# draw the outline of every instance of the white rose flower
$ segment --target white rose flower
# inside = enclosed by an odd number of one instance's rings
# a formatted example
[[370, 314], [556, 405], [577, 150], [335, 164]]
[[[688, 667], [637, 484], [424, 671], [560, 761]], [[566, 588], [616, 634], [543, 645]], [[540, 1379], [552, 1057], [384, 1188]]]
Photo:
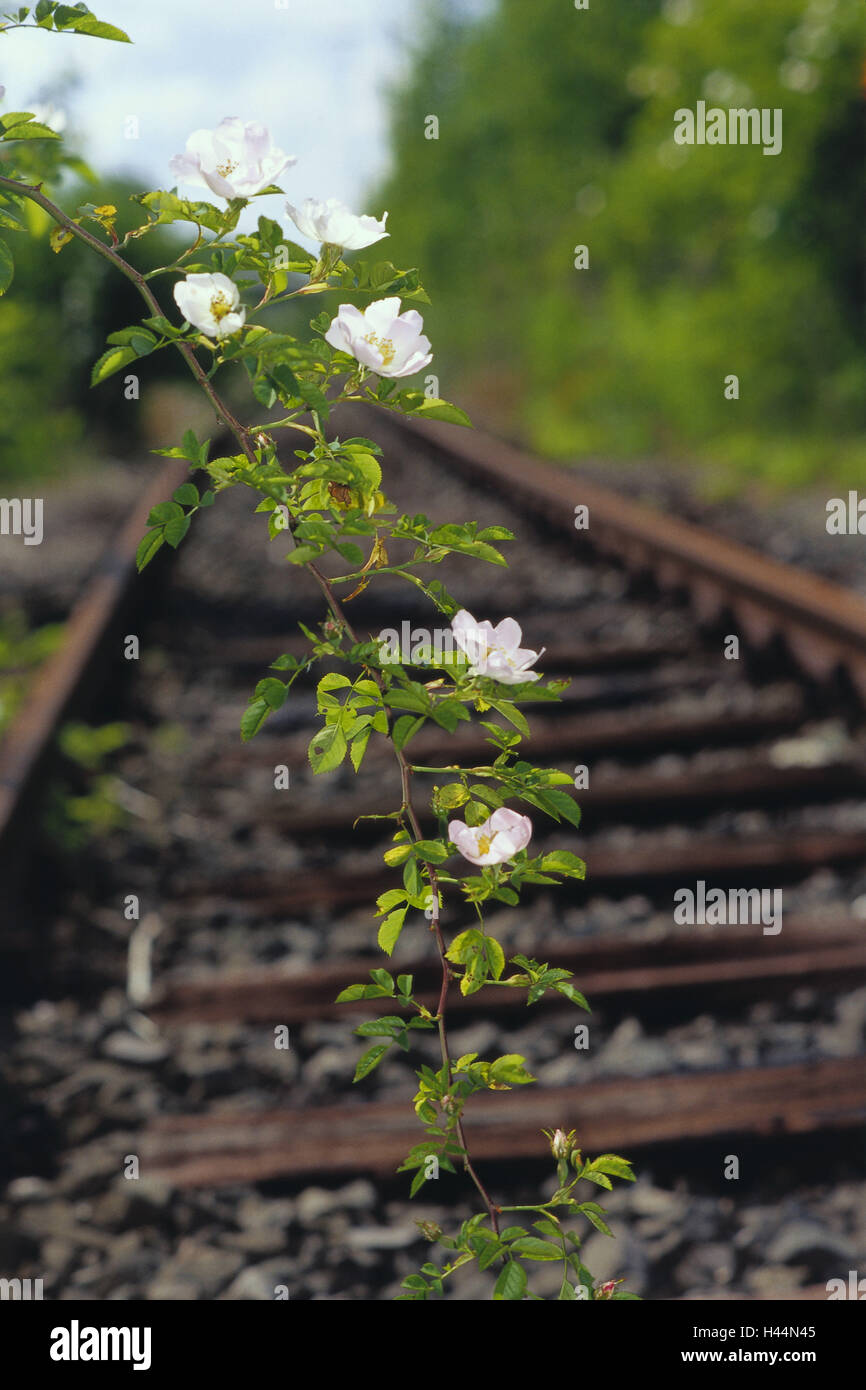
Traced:
[[460, 610], [451, 621], [455, 641], [470, 661], [470, 674], [490, 677], [506, 685], [538, 680], [539, 674], [528, 669], [544, 652], [521, 648], [522, 630], [514, 618], [503, 619], [495, 628], [488, 620], [478, 623], [467, 610]]
[[176, 303], [186, 319], [210, 338], [220, 340], [238, 332], [245, 322], [245, 309], [241, 307], [238, 288], [230, 278], [221, 273], [199, 273], [187, 275], [185, 279], [176, 283], [173, 292]]
[[286, 210], [300, 232], [312, 240], [341, 247], [346, 250], [356, 250], [365, 248], [390, 235], [385, 228], [387, 211], [379, 222], [373, 216], [355, 214], [337, 199], [319, 200], [308, 197], [300, 210], [287, 202]]
[[214, 130], [198, 129], [187, 140], [185, 154], [173, 156], [169, 168], [179, 180], [205, 187], [228, 200], [237, 197], [250, 198], [276, 180], [284, 170], [297, 162], [295, 156], [289, 156], [272, 144], [267, 128], [258, 122], [245, 123], [234, 117], [224, 119]]
[[326, 341], [332, 346], [355, 357], [361, 363], [381, 377], [400, 378], [417, 373], [432, 361], [430, 340], [422, 333], [423, 319], [415, 309], [400, 313], [400, 298], [392, 297], [371, 303], [364, 312], [349, 304], [341, 305], [325, 336]]

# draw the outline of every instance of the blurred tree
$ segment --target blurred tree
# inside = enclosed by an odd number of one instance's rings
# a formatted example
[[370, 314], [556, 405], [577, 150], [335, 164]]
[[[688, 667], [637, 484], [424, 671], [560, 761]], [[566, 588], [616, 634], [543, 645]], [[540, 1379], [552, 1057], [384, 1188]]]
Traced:
[[[702, 457], [730, 473], [796, 482], [824, 471], [840, 479], [862, 477], [866, 448], [858, 435], [866, 421], [863, 210], [866, 187], [861, 0], [746, 0], [647, 0], [577, 11], [560, 0], [499, 0], [486, 19], [461, 23], [449, 5], [427, 24], [412, 55], [408, 80], [393, 96], [393, 171], [371, 205], [389, 208], [394, 261], [429, 265], [430, 323], [442, 385], [504, 428], [519, 427], [537, 446], [553, 452]], [[701, 100], [709, 106], [782, 108], [783, 149], [776, 157], [758, 147], [676, 145], [673, 112]], [[739, 400], [725, 399], [724, 378], [739, 376]], [[425, 117], [438, 116], [439, 140], [425, 140]], [[576, 246], [588, 246], [589, 269], [574, 269]]]
[[[137, 442], [140, 412], [123, 397], [123, 376], [92, 392], [89, 370], [104, 348], [107, 334], [144, 316], [141, 302], [133, 286], [81, 245], [72, 241], [56, 252], [49, 245], [50, 219], [31, 203], [25, 206], [34, 236], [7, 231], [15, 255], [15, 279], [0, 303], [0, 478], [40, 475], [68, 469], [87, 439], [88, 454], [101, 447], [124, 453]], [[82, 202], [116, 205], [118, 235], [145, 221], [143, 210], [129, 200], [139, 189], [131, 182], [110, 180], [98, 183], [68, 182], [56, 197], [72, 213]], [[141, 269], [148, 270], [174, 257], [177, 239], [160, 230], [133, 244], [130, 256]], [[137, 364], [142, 383], [186, 378], [176, 354], [164, 352]]]

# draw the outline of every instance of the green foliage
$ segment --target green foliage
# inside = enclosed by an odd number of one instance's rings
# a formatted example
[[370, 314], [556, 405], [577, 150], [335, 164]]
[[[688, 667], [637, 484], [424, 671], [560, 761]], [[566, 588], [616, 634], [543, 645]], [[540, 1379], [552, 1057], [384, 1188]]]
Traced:
[[[862, 156], [862, 5], [859, 0], [698, 3], [678, 9], [647, 0], [571, 13], [563, 0], [499, 0], [490, 15], [474, 23], [432, 19], [414, 49], [410, 75], [394, 97], [392, 174], [373, 199], [390, 209], [393, 254], [424, 264], [434, 304], [428, 322], [467, 398], [481, 401], [500, 427], [510, 417], [539, 448], [566, 456], [695, 458], [712, 465], [720, 482], [752, 474], [776, 486], [827, 477], [858, 484], [866, 461], [866, 366], [862, 268], [862, 210], [866, 196], [866, 168]], [[774, 158], [755, 147], [674, 145], [673, 112], [701, 100], [723, 107], [781, 108], [784, 149]], [[740, 400], [725, 400], [722, 384], [730, 372], [740, 376]], [[424, 139], [428, 112], [439, 116], [440, 139]], [[589, 248], [589, 269], [574, 269], [576, 246]]]
[[83, 2], [70, 5], [59, 3], [59, 0], [37, 0], [35, 7], [24, 6], [0, 16], [0, 34], [14, 28], [35, 26], [43, 29], [74, 33], [126, 43], [131, 42], [127, 34], [116, 26], [98, 19]]
[[[35, 188], [3, 175], [0, 186], [12, 219], [35, 208], [57, 224], [49, 242], [53, 255], [81, 239], [137, 287], [145, 308], [102, 334], [89, 382], [102, 392], [119, 371], [170, 348], [181, 355], [239, 448], [235, 454], [211, 458], [211, 445], [189, 428], [177, 446], [156, 451], [185, 463], [212, 486], [190, 479], [152, 508], [136, 556], [140, 571], [165, 547], [177, 549], [196, 515], [229, 486], [250, 489], [269, 544], [286, 545], [285, 561], [312, 570], [329, 612], [316, 631], [299, 623], [308, 646], [304, 657], [282, 653], [256, 685], [240, 720], [241, 739], [252, 739], [285, 703], [296, 679], [327, 661], [316, 683], [317, 728], [306, 751], [313, 774], [329, 774], [349, 760], [357, 773], [374, 735], [391, 742], [400, 766], [400, 804], [374, 817], [391, 823], [394, 837], [383, 858], [402, 880], [377, 898], [378, 946], [390, 958], [405, 932], [429, 923], [443, 972], [436, 1004], [415, 995], [413, 975], [373, 968], [369, 983], [350, 984], [338, 997], [348, 1005], [387, 999], [395, 1012], [361, 1020], [354, 1030], [363, 1043], [353, 1082], [363, 1082], [394, 1053], [410, 1053], [417, 1031], [438, 1033], [441, 1065], [418, 1067], [414, 1106], [424, 1134], [402, 1162], [413, 1198], [433, 1176], [462, 1167], [480, 1191], [485, 1209], [463, 1224], [457, 1237], [426, 1231], [454, 1256], [441, 1270], [430, 1262], [405, 1282], [406, 1299], [441, 1294], [445, 1277], [470, 1260], [490, 1271], [495, 1300], [538, 1299], [528, 1287], [527, 1264], [562, 1261], [561, 1299], [617, 1296], [611, 1284], [596, 1292], [578, 1256], [579, 1236], [560, 1227], [559, 1207], [606, 1232], [603, 1208], [571, 1195], [582, 1180], [608, 1190], [614, 1178], [632, 1179], [628, 1161], [610, 1153], [584, 1162], [573, 1136], [556, 1131], [551, 1141], [559, 1186], [551, 1199], [535, 1207], [496, 1208], [471, 1164], [463, 1128], [465, 1105], [478, 1093], [534, 1084], [524, 1056], [514, 1052], [486, 1060], [471, 1052], [453, 1059], [447, 1040], [447, 996], [454, 980], [465, 997], [486, 987], [525, 989], [528, 1006], [550, 991], [588, 1009], [569, 972], [519, 955], [507, 979], [505, 949], [485, 928], [483, 909], [488, 900], [518, 907], [524, 886], [584, 877], [584, 862], [566, 848], [529, 854], [532, 824], [505, 804], [523, 802], [557, 823], [580, 824], [566, 774], [534, 766], [519, 755], [529, 727], [522, 705], [557, 702], [566, 682], [492, 676], [501, 666], [424, 639], [405, 654], [384, 637], [359, 640], [344, 608], [384, 572], [421, 591], [440, 620], [452, 618], [461, 605], [428, 571], [450, 556], [505, 566], [498, 543], [513, 538], [506, 528], [399, 514], [385, 493], [381, 448], [373, 439], [329, 437], [329, 412], [342, 401], [366, 401], [403, 415], [469, 423], [461, 409], [399, 382], [399, 329], [379, 328], [362, 338], [377, 347], [377, 373], [365, 365], [366, 346], [355, 355], [332, 347], [328, 312], [313, 318], [310, 342], [255, 319], [295, 296], [332, 294], [364, 305], [385, 294], [428, 302], [418, 271], [385, 262], [345, 261], [340, 248], [325, 244], [316, 259], [282, 238], [280, 226], [261, 216], [254, 234], [235, 234], [246, 199], [232, 197], [223, 209], [160, 189], [134, 198], [145, 220], [118, 229], [115, 203], [78, 203], [73, 221]], [[86, 783], [61, 798], [61, 834], [72, 844], [77, 835], [122, 824], [118, 786], [102, 764], [127, 738], [122, 725], [92, 731], [77, 725], [64, 734], [63, 747]], [[427, 723], [451, 733], [480, 713], [494, 761], [475, 767], [428, 768], [411, 763], [408, 745]], [[124, 257], [179, 223], [194, 226], [194, 240], [143, 278]], [[214, 380], [240, 368], [258, 405], [279, 415], [260, 424], [241, 425]], [[83, 8], [40, 2], [33, 16], [37, 25], [117, 38]], [[185, 322], [168, 318], [150, 285], [159, 276], [203, 275], [184, 302]], [[26, 113], [12, 113], [0, 134], [16, 152], [43, 143]], [[445, 775], [449, 781], [430, 790], [435, 829], [423, 834], [412, 800], [418, 778]], [[442, 918], [460, 892], [479, 922], [447, 938]], [[500, 1229], [501, 1211], [529, 1211], [541, 1220]], [[287, 429], [298, 448], [278, 450], [275, 434]], [[448, 818], [458, 808], [466, 818], [459, 831]], [[249, 300], [242, 315], [234, 313], [241, 291]], [[38, 165], [25, 154], [19, 176]], [[503, 638], [503, 653], [510, 662], [514, 644]]]
[[48, 624], [31, 629], [22, 610], [14, 606], [0, 618], [0, 734], [6, 728], [26, 699], [26, 694], [34, 672], [57, 648], [62, 638], [63, 629], [61, 624]]

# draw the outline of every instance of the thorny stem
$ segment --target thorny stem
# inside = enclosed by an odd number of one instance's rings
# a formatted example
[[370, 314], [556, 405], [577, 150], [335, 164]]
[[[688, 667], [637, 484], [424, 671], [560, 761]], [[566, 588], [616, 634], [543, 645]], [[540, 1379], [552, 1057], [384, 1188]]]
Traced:
[[[0, 175], [0, 188], [31, 201], [42, 207], [53, 220], [111, 264], [134, 285], [153, 314], [162, 316], [162, 308], [143, 275], [112, 248], [75, 222], [43, 193], [40, 185], [32, 186]], [[175, 345], [210, 403], [218, 419], [230, 430], [248, 461], [254, 468], [259, 465], [252, 442], [253, 432], [238, 420], [214, 388], [190, 344], [184, 341], [175, 341]], [[437, 1019], [442, 1061], [451, 1084], [452, 1072], [445, 1017], [448, 989], [452, 974], [446, 955], [447, 946], [441, 929], [438, 878], [434, 865], [426, 863], [431, 887], [431, 930], [435, 935], [442, 965], [442, 981], [437, 1012]], [[313, 576], [333, 617], [354, 644], [358, 645], [358, 639], [327, 577], [310, 561], [304, 566]], [[403, 809], [415, 842], [424, 838], [411, 800], [410, 781], [413, 767], [391, 739], [400, 769]], [[486, 1207], [494, 1230], [499, 1233], [498, 1210], [473, 1166], [468, 1151], [462, 1119], [458, 1119], [455, 1128], [463, 1153], [465, 1170], [472, 1180]], [[313, 414], [318, 433], [324, 442], [318, 418]]]

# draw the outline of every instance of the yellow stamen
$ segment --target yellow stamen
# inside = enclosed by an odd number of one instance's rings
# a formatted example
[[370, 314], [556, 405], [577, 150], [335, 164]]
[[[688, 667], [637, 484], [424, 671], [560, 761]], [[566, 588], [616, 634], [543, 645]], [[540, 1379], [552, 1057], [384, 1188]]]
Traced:
[[494, 836], [479, 835], [478, 840], [478, 853], [485, 856], [490, 850]]
[[373, 331], [365, 336], [364, 340], [378, 349], [382, 357], [384, 366], [390, 366], [395, 358], [396, 350], [393, 341], [389, 338], [379, 338]]
[[218, 323], [232, 311], [232, 307], [224, 292], [220, 291], [212, 296], [210, 303], [211, 313]]
[[227, 160], [224, 164], [216, 166], [216, 172], [223, 178], [228, 178], [238, 167], [237, 161]]

